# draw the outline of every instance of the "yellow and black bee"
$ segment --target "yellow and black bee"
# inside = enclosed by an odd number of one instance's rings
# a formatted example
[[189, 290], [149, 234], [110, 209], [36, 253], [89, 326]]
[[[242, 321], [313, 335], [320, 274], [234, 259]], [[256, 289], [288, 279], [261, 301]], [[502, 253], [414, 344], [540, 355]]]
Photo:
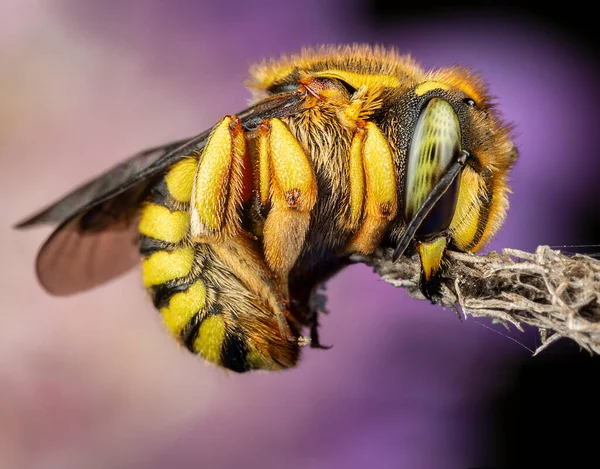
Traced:
[[[77, 189], [49, 207], [19, 224], [19, 228], [48, 222], [59, 225], [37, 254], [37, 276], [46, 290], [61, 296], [92, 288], [132, 268], [142, 258], [143, 281], [169, 330], [190, 350], [223, 367], [240, 372], [256, 369], [280, 369], [295, 366], [302, 343], [318, 346], [317, 313], [314, 298], [316, 287], [348, 264], [351, 253], [371, 254], [378, 246], [394, 247], [396, 256], [416, 248], [422, 263], [422, 291], [435, 300], [435, 282], [447, 246], [474, 252], [486, 244], [502, 224], [507, 207], [507, 175], [517, 156], [508, 128], [495, 111], [481, 79], [467, 70], [456, 67], [426, 72], [409, 57], [375, 46], [325, 47], [253, 67], [247, 85], [254, 92], [255, 104], [236, 115], [226, 116], [211, 129], [195, 137], [144, 151]], [[303, 327], [311, 327], [310, 339], [301, 337]]]

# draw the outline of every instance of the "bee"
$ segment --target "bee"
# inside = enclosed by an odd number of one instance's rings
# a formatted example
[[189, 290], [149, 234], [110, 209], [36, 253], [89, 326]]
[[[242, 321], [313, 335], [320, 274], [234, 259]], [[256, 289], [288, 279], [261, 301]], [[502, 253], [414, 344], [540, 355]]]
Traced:
[[[169, 330], [185, 347], [217, 365], [236, 371], [286, 369], [297, 364], [302, 344], [319, 348], [316, 288], [351, 262], [352, 253], [369, 255], [378, 247], [394, 248], [394, 257], [417, 252], [422, 265], [421, 290], [433, 301], [447, 248], [476, 252], [492, 238], [503, 222], [508, 205], [507, 176], [518, 155], [510, 131], [494, 106], [481, 78], [463, 67], [425, 71], [408, 56], [380, 47], [357, 45], [302, 50], [300, 54], [252, 66], [247, 86], [253, 92], [254, 104], [239, 113], [222, 118], [214, 127], [192, 138], [143, 151], [78, 188], [45, 209], [16, 225], [20, 228], [46, 223], [59, 225], [37, 253], [36, 270], [41, 285], [52, 294], [67, 295], [87, 290], [122, 274], [141, 261], [144, 285]], [[310, 327], [310, 338], [300, 335]]]

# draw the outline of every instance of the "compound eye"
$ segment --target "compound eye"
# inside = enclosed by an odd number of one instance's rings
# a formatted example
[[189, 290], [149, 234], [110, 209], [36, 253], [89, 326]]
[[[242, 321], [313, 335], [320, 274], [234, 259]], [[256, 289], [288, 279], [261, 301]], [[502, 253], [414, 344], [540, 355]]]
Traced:
[[[410, 221], [450, 165], [459, 156], [461, 149], [461, 135], [459, 119], [453, 108], [446, 100], [439, 98], [433, 98], [428, 103], [419, 116], [410, 145], [406, 175], [405, 208], [405, 221]], [[429, 213], [419, 228], [417, 235], [424, 236], [437, 233], [447, 229], [452, 219], [455, 209], [458, 190], [458, 177]]]

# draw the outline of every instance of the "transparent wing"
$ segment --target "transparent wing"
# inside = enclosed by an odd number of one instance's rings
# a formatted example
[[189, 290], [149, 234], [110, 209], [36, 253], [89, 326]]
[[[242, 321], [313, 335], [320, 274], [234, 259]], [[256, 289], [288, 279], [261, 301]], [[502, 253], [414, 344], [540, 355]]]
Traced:
[[36, 261], [36, 270], [39, 281], [48, 292], [58, 295], [66, 295], [80, 292], [101, 284], [127, 271], [139, 262], [140, 256], [137, 248], [139, 207], [156, 181], [156, 176], [138, 183], [127, 190], [88, 209], [84, 210], [62, 222], [46, 241], [39, 252]]
[[143, 180], [153, 167], [169, 154], [190, 140], [183, 140], [174, 143], [150, 149], [139, 153], [122, 163], [114, 167], [98, 177], [82, 185], [51, 205], [18, 223], [15, 227], [20, 229], [40, 224], [57, 224], [106, 200], [128, 190], [132, 186]]

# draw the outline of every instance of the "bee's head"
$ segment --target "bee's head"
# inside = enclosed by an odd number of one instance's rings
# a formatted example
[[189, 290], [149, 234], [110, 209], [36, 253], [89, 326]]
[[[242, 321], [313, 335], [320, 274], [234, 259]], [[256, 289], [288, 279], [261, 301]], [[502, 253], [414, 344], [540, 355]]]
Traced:
[[468, 157], [464, 169], [433, 206], [418, 228], [417, 239], [426, 240], [445, 233], [460, 250], [475, 251], [484, 246], [497, 231], [503, 221], [508, 204], [507, 175], [517, 156], [517, 151], [512, 141], [510, 127], [503, 123], [481, 79], [463, 68], [449, 68], [427, 74], [426, 79], [416, 84], [407, 92], [399, 93], [390, 106], [379, 119], [384, 130], [401, 156], [399, 186], [403, 199], [403, 216], [406, 223], [410, 223], [414, 216], [435, 191], [439, 192], [442, 177], [461, 154]]

